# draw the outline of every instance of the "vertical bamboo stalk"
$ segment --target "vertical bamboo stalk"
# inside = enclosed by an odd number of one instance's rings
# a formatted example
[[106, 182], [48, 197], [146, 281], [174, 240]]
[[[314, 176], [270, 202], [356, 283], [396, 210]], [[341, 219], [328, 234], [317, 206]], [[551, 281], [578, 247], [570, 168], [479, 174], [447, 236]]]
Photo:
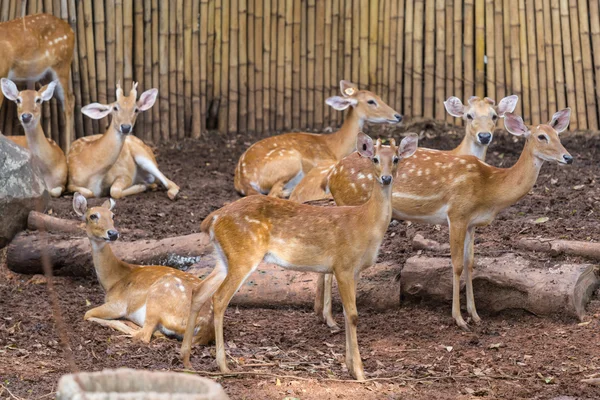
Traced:
[[423, 0], [414, 0], [414, 25], [413, 48], [413, 94], [412, 98], [413, 104], [413, 116], [419, 117], [423, 116], [423, 77], [424, 73], [423, 64], [423, 36], [424, 26], [423, 21], [424, 4]]
[[574, 76], [573, 54], [569, 18], [569, 7], [568, 0], [560, 0], [560, 12], [563, 49], [563, 53], [567, 101], [568, 106], [572, 108], [572, 115], [578, 116], [570, 121], [570, 128], [573, 130], [577, 130], [579, 126], [579, 121], [581, 113], [579, 109], [579, 104], [576, 103], [575, 83]]
[[301, 51], [300, 46], [301, 42], [300, 38], [301, 32], [301, 3], [293, 0], [291, 5], [292, 11], [292, 53], [292, 76], [291, 74], [292, 91], [291, 95], [293, 103], [291, 105], [291, 112], [292, 118], [291, 123], [291, 127], [297, 129], [301, 127], [300, 118], [300, 95]]
[[[74, 36], [75, 41], [72, 65], [72, 72], [73, 92], [75, 101], [74, 112], [75, 132], [74, 130], [75, 137], [68, 139], [72, 141], [84, 135], [84, 128], [82, 115], [80, 111], [82, 106], [81, 79], [80, 54], [77, 21], [77, 12], [75, 0], [68, 0], [68, 13], [69, 23], [75, 35]], [[32, 1], [27, 4], [29, 5], [36, 3]], [[79, 20], [81, 24], [83, 21]]]
[[178, 136], [178, 109], [177, 105], [178, 99], [178, 66], [177, 43], [177, 7], [180, 0], [169, 1], [169, 46], [168, 53], [169, 87], [169, 140], [175, 140]]
[[[105, 23], [103, 3], [95, 1], [94, 4], [95, 52], [96, 58], [97, 86], [97, 97], [99, 103], [106, 104], [107, 102], [107, 91], [106, 70]], [[107, 128], [108, 122], [108, 118], [104, 118], [98, 122], [102, 133]]]
[[[454, 44], [453, 48], [454, 52], [454, 96], [460, 97], [463, 96], [463, 35], [462, 36], [463, 28], [463, 0], [454, 0]], [[462, 124], [462, 119], [455, 117], [454, 124]]]
[[533, 36], [534, 40], [537, 39], [537, 45], [536, 49], [538, 61], [538, 65], [532, 64], [537, 70], [537, 75], [539, 79], [539, 92], [540, 114], [540, 122], [544, 123], [549, 120], [548, 113], [548, 90], [546, 58], [544, 39], [544, 27], [543, 4], [542, 0], [535, 0], [535, 33]]
[[360, 34], [359, 39], [359, 49], [360, 53], [359, 66], [359, 83], [361, 87], [368, 88], [369, 82], [369, 69], [370, 65], [369, 42], [369, 0], [360, 0], [359, 19], [360, 22], [359, 29]]
[[305, 130], [308, 125], [308, 70], [308, 6], [306, 1], [301, 2], [301, 23], [300, 54], [300, 128]]
[[[566, 97], [564, 63], [561, 30], [560, 5], [558, 0], [551, 0], [552, 38], [553, 55], [555, 71], [556, 93], [557, 109], [564, 109], [567, 104]], [[574, 109], [572, 114], [575, 114]]]
[[379, 34], [379, 41], [381, 45], [379, 54], [382, 54], [382, 63], [377, 69], [381, 71], [381, 75], [378, 71], [378, 81], [380, 84], [379, 95], [382, 95], [386, 102], [393, 104], [390, 100], [389, 92], [390, 85], [389, 76], [390, 72], [389, 68], [390, 64], [390, 15], [390, 0], [379, 0], [384, 4], [380, 5], [380, 19], [383, 19], [382, 23], [382, 27]]
[[226, 106], [226, 101], [228, 94], [228, 90], [222, 90], [226, 88], [227, 82], [223, 82], [225, 76], [227, 78], [228, 60], [228, 50], [223, 49], [224, 43], [224, 39], [223, 35], [226, 35], [227, 41], [229, 36], [229, 25], [223, 26], [223, 5], [222, 0], [215, 0], [215, 45], [214, 94], [214, 101], [218, 100], [220, 105], [218, 109], [218, 127], [220, 132], [226, 132], [226, 123], [227, 117]]
[[594, 72], [592, 58], [593, 53], [590, 42], [590, 26], [588, 18], [589, 14], [586, 0], [578, 2], [581, 47], [583, 74], [585, 81], [585, 100], [587, 115], [588, 129], [594, 130], [598, 130], [598, 121], [596, 111], [596, 97], [594, 93]]
[[[578, 129], [588, 129], [586, 110], [586, 100], [584, 78], [585, 80], [582, 59], [579, 27], [577, 2], [571, 1], [569, 3], [569, 10], [572, 45], [572, 51], [574, 67], [574, 76], [578, 76], [575, 80], [575, 88], [577, 107], [577, 125]], [[589, 18], [586, 14], [585, 19]]]
[[[144, 0], [143, 7], [144, 30], [143, 31], [143, 46], [144, 58], [143, 62], [144, 76], [144, 85], [146, 89], [149, 89], [155, 87], [152, 76], [152, 66], [153, 62], [152, 57], [152, 14], [152, 9], [151, 0]], [[153, 115], [153, 111], [144, 112], [144, 120], [145, 124], [143, 140], [149, 142], [154, 140], [153, 132], [154, 128], [154, 124], [158, 125], [158, 121], [154, 121]], [[152, 109], [157, 109], [160, 107], [157, 106]]]
[[133, 5], [132, 0], [123, 0], [123, 46], [124, 80], [126, 87], [130, 88], [133, 81]]
[[[445, 22], [446, 22], [445, 4], [444, 0], [436, 0], [435, 21], [431, 29], [436, 29], [436, 41], [435, 45], [436, 49], [435, 64], [435, 98], [433, 102], [435, 107], [435, 118], [438, 120], [445, 120], [445, 110], [442, 102], [445, 100], [445, 81], [446, 51], [446, 40], [445, 36], [446, 30]], [[427, 105], [425, 110], [427, 116]]]
[[[376, 72], [376, 88], [372, 82], [371, 84], [371, 88], [376, 91], [377, 94], [381, 96], [384, 95], [383, 68], [385, 61], [382, 62], [383, 58], [383, 44], [385, 24], [384, 12], [385, 4], [385, 0], [379, 0], [378, 6], [377, 19], [377, 33], [376, 48], [377, 60], [375, 64]], [[387, 102], [387, 95], [383, 97]]]
[[10, 19], [9, 15], [10, 9], [10, 1], [6, 0], [4, 0], [2, 1], [1, 10], [1, 21], [4, 22], [9, 20]]
[[[503, 39], [504, 43], [504, 55], [505, 77], [507, 88], [507, 93], [513, 93], [512, 86], [513, 88], [512, 77], [512, 64], [511, 35], [511, 18], [516, 18], [511, 11], [511, 0], [503, 0], [503, 28], [504, 35]], [[523, 109], [520, 100], [515, 110]]]
[[528, 75], [529, 80], [531, 112], [531, 121], [538, 124], [541, 122], [540, 117], [540, 95], [538, 83], [538, 74], [537, 67], [538, 65], [536, 51], [535, 17], [533, 0], [526, 3], [525, 14], [527, 25], [525, 34], [527, 42], [529, 70]]
[[361, 6], [360, 2], [363, 0], [352, 0], [352, 20], [351, 24], [352, 30], [352, 74], [351, 81], [359, 85], [360, 81], [360, 61], [361, 53], [360, 55], [361, 44], [360, 39], [361, 35], [360, 31], [361, 11]]
[[255, 0], [248, 0], [247, 29], [247, 42], [245, 45], [247, 46], [248, 64], [247, 72], [248, 70], [248, 91], [247, 106], [248, 110], [247, 127], [247, 131], [252, 132], [256, 132], [256, 94], [255, 67], [256, 63], [255, 56], [255, 47], [262, 44], [254, 42], [255, 26], [255, 18], [254, 14], [256, 9]]
[[277, 60], [279, 47], [278, 34], [279, 25], [278, 24], [278, 0], [272, 0], [271, 5], [271, 44], [270, 67], [270, 83], [271, 87], [270, 94], [270, 130], [276, 130], [277, 116], [276, 112], [277, 108], [277, 92], [278, 88], [277, 83]]
[[292, 126], [292, 79], [293, 69], [292, 65], [293, 55], [293, 0], [285, 0], [285, 12], [284, 14], [285, 18], [284, 22], [285, 26], [285, 42], [284, 65], [284, 70], [285, 74], [284, 81], [284, 115], [282, 119], [284, 123], [283, 126], [288, 131]]
[[496, 56], [494, 44], [494, 0], [485, 0], [485, 49], [484, 53], [487, 58], [485, 75], [483, 76], [485, 89], [483, 94], [496, 100]]
[[160, 88], [159, 92], [160, 102], [160, 128], [161, 138], [164, 142], [169, 139], [170, 126], [169, 123], [170, 108], [169, 99], [169, 15], [169, 2], [159, 1], [159, 15], [160, 19], [159, 28], [159, 52], [155, 56], [159, 61]]
[[323, 59], [322, 67], [323, 69], [323, 79], [321, 99], [323, 102], [320, 107], [323, 111], [323, 119], [322, 126], [330, 126], [329, 120], [331, 108], [325, 105], [324, 100], [328, 95], [329, 78], [331, 71], [331, 53], [330, 49], [332, 44], [331, 39], [332, 6], [332, 1], [326, 1], [324, 5], [324, 16], [323, 20], [324, 24], [324, 32], [323, 51], [322, 55]]
[[[77, 25], [77, 31], [78, 47], [80, 62], [81, 88], [81, 100], [80, 107], [91, 103], [89, 82], [88, 59], [86, 32], [86, 21], [84, 15], [84, 7], [82, 2], [77, 2], [77, 18], [79, 22]], [[83, 132], [78, 132], [78, 135], [84, 136], [93, 134], [93, 126], [91, 118], [82, 118], [83, 124]]]
[[380, 0], [368, 0], [368, 8], [365, 8], [366, 13], [362, 15], [361, 23], [368, 21], [367, 27], [368, 31], [368, 84], [371, 89], [375, 91], [377, 90], [377, 73], [378, 55], [377, 51], [378, 33], [378, 5]]
[[[336, 0], [337, 6], [339, 10], [338, 27], [338, 38], [337, 61], [337, 71], [332, 71], [332, 87], [331, 95], [334, 96], [339, 93], [339, 81], [345, 77], [345, 67], [344, 63], [345, 57], [345, 50], [344, 52], [345, 41], [351, 39], [345, 37], [344, 15], [346, 2], [341, 0]], [[335, 110], [336, 125], [340, 126], [343, 120], [343, 113], [337, 112]], [[334, 12], [335, 14], [336, 7], [334, 7]]]
[[[129, 86], [126, 85], [124, 78], [124, 53], [125, 51], [123, 17], [123, 0], [115, 0], [114, 7], [115, 29], [115, 73], [117, 81], [121, 83], [124, 91], [130, 90]], [[97, 4], [101, 4], [102, 2], [95, 1]], [[114, 91], [114, 88], [110, 89]]]
[[[237, 132], [239, 92], [239, 50], [238, 45], [239, 23], [239, 2], [235, 0], [230, 1], [230, 11], [229, 30], [230, 34], [229, 39], [229, 74], [228, 127], [228, 132]], [[227, 8], [224, 8], [224, 16], [226, 13]]]
[[[201, 0], [207, 3], [207, 19], [204, 27], [200, 25], [199, 29], [203, 30], [207, 30], [207, 54], [203, 63], [206, 68], [206, 90], [200, 93], [201, 97], [205, 95], [206, 99], [202, 108], [204, 114], [202, 118], [202, 131], [204, 132], [207, 128], [207, 121], [208, 111], [212, 104], [218, 102], [217, 93], [220, 87], [215, 78], [216, 75], [220, 74], [220, 62], [217, 66], [217, 57], [221, 57], [217, 52], [217, 48], [220, 48], [220, 35], [218, 41], [216, 36], [217, 24], [220, 24], [220, 19], [215, 16], [217, 1]], [[210, 117], [216, 121], [214, 116]]]
[[545, 121], [557, 110], [557, 102], [555, 84], [554, 59], [553, 58], [552, 31], [552, 15], [551, 17], [552, 10], [550, 4], [550, 0], [543, 0], [542, 6], [543, 12], [543, 29], [544, 33], [543, 38], [544, 48], [546, 63], [547, 91], [548, 103], [548, 116]]
[[[507, 95], [506, 88], [504, 61], [504, 40], [503, 25], [502, 4], [502, 0], [494, 0], [494, 42], [495, 50], [494, 48], [495, 62], [495, 82], [496, 80], [495, 100], [499, 101]], [[503, 124], [499, 125], [499, 127], [503, 127]]]
[[[600, 55], [600, 10], [599, 3], [595, 1], [591, 1], [589, 5], [590, 27], [593, 55]], [[594, 66], [595, 76], [596, 92], [597, 94], [594, 103], [596, 110], [600, 105], [598, 101], [600, 93], [600, 77], [598, 74], [600, 71], [600, 57], [596, 56], [594, 59]]]
[[390, 46], [389, 75], [389, 79], [388, 83], [389, 87], [389, 92], [387, 100], [392, 107], [398, 111], [399, 111], [399, 105], [396, 100], [396, 85], [397, 73], [402, 73], [396, 69], [397, 57], [397, 42], [401, 42], [401, 33], [398, 32], [398, 0], [390, 0], [389, 3], [390, 30], [388, 40]]
[[485, 16], [485, 0], [476, 0], [475, 3], [475, 75], [475, 94], [480, 97], [484, 97], [486, 92], [485, 87], [485, 65], [484, 61], [485, 53], [485, 27], [486, 23]]
[[[255, 96], [256, 110], [256, 132], [264, 132], [263, 98], [264, 94], [263, 89], [263, 74], [264, 70], [263, 57], [263, 37], [264, 27], [263, 0], [255, 0], [255, 26], [254, 39], [255, 45], [254, 49], [255, 53], [255, 88], [256, 92]], [[298, 30], [300, 25], [300, 19], [298, 22]], [[300, 92], [294, 92], [299, 96]], [[296, 127], [300, 125], [297, 123]], [[298, 114], [300, 111], [298, 108]]]
[[417, 115], [413, 109], [415, 102], [413, 96], [412, 84], [413, 68], [413, 43], [414, 21], [414, 1], [408, 0], [406, 1], [405, 22], [405, 32], [404, 37], [405, 43], [404, 62], [405, 62], [403, 79], [404, 79], [403, 91], [404, 105], [404, 114], [410, 117], [413, 117]]
[[[90, 101], [94, 102], [98, 101], [98, 95], [96, 83], [96, 62], [95, 53], [94, 36], [92, 14], [92, 9], [93, 5], [91, 0], [84, 0], [83, 5], [84, 21], [87, 51], [88, 79], [90, 97]], [[97, 120], [93, 120], [92, 123], [94, 133], [99, 133], [99, 126]]]
[[[454, 38], [454, 29], [453, 22], [454, 4], [453, 0], [445, 1], [445, 16], [446, 20], [445, 25], [446, 30], [445, 39], [446, 39], [445, 48], [446, 53], [445, 58], [446, 65], [445, 70], [445, 95], [443, 99], [444, 101], [449, 97], [454, 95]], [[454, 118], [449, 114], [447, 114], [443, 104], [438, 104], [443, 113], [447, 122], [452, 123]]]
[[315, 37], [315, 78], [315, 82], [314, 127], [319, 129], [323, 128], [324, 103], [323, 92], [323, 87], [324, 81], [323, 77], [324, 73], [324, 32], [325, 18], [324, 1], [317, 1], [316, 6]]
[[524, 0], [519, 0], [519, 33], [520, 55], [521, 74], [522, 92], [523, 114], [523, 119], [526, 120], [531, 121], [531, 110], [530, 89], [530, 85], [528, 63], [527, 36], [527, 29], [526, 31], [527, 24]]
[[285, 45], [286, 41], [285, 34], [285, 0], [278, 0], [277, 25], [277, 41], [275, 47], [277, 48], [275, 88], [276, 87], [275, 107], [273, 107], [275, 114], [275, 130], [280, 131], [284, 126], [284, 97], [285, 91], [284, 87], [285, 83]]
[[[37, 8], [37, 0], [31, 0], [27, 2], [27, 14], [29, 15], [33, 15], [38, 13]], [[8, 2], [6, 1], [2, 1], [1, 4], [0, 9]]]
[[[172, 131], [171, 134], [172, 138], [182, 139], [186, 136], [185, 107], [186, 98], [184, 84], [185, 59], [184, 28], [183, 5], [183, 0], [177, 0], [175, 6], [175, 16], [176, 68], [175, 103], [174, 103], [176, 110], [176, 131]], [[172, 127], [175, 126], [171, 121]]]
[[464, 82], [464, 98], [467, 99], [475, 94], [475, 78], [474, 61], [475, 56], [474, 51], [474, 31], [475, 27], [474, 8], [474, 0], [465, 0], [464, 3], [464, 74], [463, 78]]
[[[136, 80], [139, 84], [139, 87], [145, 90], [150, 89], [149, 84], [145, 81], [144, 68], [144, 17], [143, 2], [138, 0], [133, 3], [134, 8], [133, 10], [135, 23], [134, 25], [135, 29], [133, 33], [133, 41], [135, 44], [133, 51], [135, 52], [132, 61], [134, 64], [134, 75], [132, 80]], [[147, 120], [148, 113], [143, 113], [138, 119], [136, 126], [137, 135], [145, 140], [149, 139]]]
[[308, 127], [313, 128], [315, 127], [315, 44], [316, 8], [315, 0], [308, 0], [308, 7], [307, 11], [308, 17], [307, 32], [308, 30], [307, 57], [307, 69], [308, 97], [307, 108], [308, 114], [307, 123]]
[[192, 72], [192, 137], [198, 139], [206, 129], [206, 115], [208, 106], [207, 99], [207, 59], [208, 27], [208, 0], [192, 0], [192, 41], [191, 46]]
[[263, 131], [270, 131], [270, 79], [271, 73], [270, 69], [271, 49], [271, 0], [264, 0], [263, 27], [263, 71], [264, 69], [263, 78]]
[[[510, 37], [511, 59], [511, 63], [512, 75], [511, 79], [512, 83], [513, 93], [518, 96], [520, 100], [517, 104], [517, 108], [514, 109], [517, 114], [523, 115], [523, 111], [519, 111], [524, 109], [523, 94], [523, 90], [521, 85], [520, 48], [520, 25], [518, 16], [513, 15], [510, 21]], [[511, 0], [511, 10], [518, 10], [518, 4], [519, 0]]]
[[[436, 0], [426, 0], [425, 5], [425, 46], [424, 69], [422, 77], [424, 81], [424, 93], [423, 98], [424, 100], [423, 115], [428, 118], [434, 118], [434, 110], [435, 84], [436, 80], [435, 71], [435, 54], [436, 48], [434, 31], [435, 27], [436, 9], [435, 10]], [[438, 31], [443, 31], [438, 25]]]
[[[163, 44], [161, 40], [161, 36], [163, 21], [159, 17], [159, 9], [158, 0], [150, 0], [151, 14], [151, 40], [152, 87], [159, 89], [158, 103], [151, 109], [153, 125], [152, 126], [152, 134], [154, 143], [158, 143], [163, 136], [162, 132], [167, 130], [169, 125], [163, 125], [167, 122], [161, 119], [162, 111], [165, 101], [164, 99], [168, 99], [168, 86], [163, 87], [163, 78], [161, 74], [161, 70], [160, 55], [163, 50]], [[165, 48], [169, 43], [164, 43]], [[166, 106], [168, 107], [168, 102]]]
[[352, 12], [353, 11], [352, 4], [352, 0], [345, 1], [341, 0], [345, 7], [344, 10], [344, 71], [343, 76], [339, 77], [338, 81], [342, 79], [349, 80], [354, 79], [352, 75], [353, 65], [353, 61], [352, 57], [353, 53], [353, 35]]
[[[112, 0], [105, 3], [106, 9], [105, 11], [106, 15], [106, 25], [105, 29], [106, 39], [106, 59], [107, 81], [107, 101], [110, 103], [115, 102], [116, 73], [115, 66], [115, 58], [116, 52], [115, 48], [116, 44], [115, 9], [115, 4]], [[123, 79], [120, 75], [117, 79]]]
[[[405, 15], [405, 0], [400, 0], [398, 6], [398, 21], [397, 26], [398, 38], [396, 41], [396, 80], [396, 93], [395, 104], [396, 110], [407, 115], [411, 115], [411, 113], [407, 112], [406, 107], [403, 102], [404, 91], [409, 89], [410, 84], [404, 85], [405, 80], [404, 79], [407, 68], [404, 62], [412, 60], [412, 54], [404, 53], [405, 43], [408, 43], [408, 39], [402, 40], [402, 39], [405, 34], [405, 24], [406, 20]], [[411, 37], [410, 43], [412, 43], [412, 39]]]
[[[248, 104], [248, 92], [247, 71], [248, 67], [247, 52], [247, 5], [246, 0], [239, 0], [238, 23], [238, 48], [237, 50], [239, 59], [238, 76], [239, 87], [238, 92], [239, 99], [238, 110], [236, 113], [238, 120], [238, 126], [237, 131], [242, 132], [247, 132]], [[232, 43], [232, 50], [236, 51], [233, 47], [233, 40]]]
[[[184, 0], [182, 8], [183, 28], [183, 92], [178, 92], [181, 99], [183, 96], [183, 127], [179, 128], [193, 137], [192, 124], [192, 107], [193, 105], [192, 94], [194, 86], [192, 80], [192, 25], [198, 25], [198, 13], [194, 14], [192, 7], [192, 0]], [[200, 60], [196, 57], [196, 63], [204, 63], [206, 59]], [[193, 2], [197, 4], [198, 0]]]
[[[56, 98], [52, 98], [49, 102], [50, 108], [50, 114], [45, 114], [50, 116], [51, 132], [50, 137], [62, 148], [64, 148], [64, 143], [62, 143], [60, 135]], [[60, 16], [60, 0], [48, 1], [48, 6], [49, 4], [48, 13], [56, 16]], [[8, 129], [12, 132], [12, 123], [15, 122], [15, 133], [19, 127], [18, 120], [12, 117], [9, 121], [9, 125]], [[11, 3], [11, 19], [16, 19], [16, 0]], [[9, 115], [16, 115], [14, 111]], [[12, 104], [11, 107], [15, 108]]]

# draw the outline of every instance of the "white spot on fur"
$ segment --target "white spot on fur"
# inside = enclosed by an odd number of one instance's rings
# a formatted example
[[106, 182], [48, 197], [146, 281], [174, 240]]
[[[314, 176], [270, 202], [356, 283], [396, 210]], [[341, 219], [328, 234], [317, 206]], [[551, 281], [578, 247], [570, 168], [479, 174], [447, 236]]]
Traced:
[[373, 176], [370, 172], [367, 176], [367, 177], [369, 180], [373, 180]]

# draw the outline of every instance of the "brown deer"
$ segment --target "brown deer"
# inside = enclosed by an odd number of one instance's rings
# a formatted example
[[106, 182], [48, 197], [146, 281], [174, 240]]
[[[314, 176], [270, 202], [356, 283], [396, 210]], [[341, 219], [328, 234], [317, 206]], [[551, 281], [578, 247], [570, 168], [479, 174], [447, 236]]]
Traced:
[[[0, 49], [2, 56], [0, 60], [0, 76], [8, 78], [16, 82], [27, 82], [28, 89], [33, 89], [36, 82], [49, 76], [53, 79], [58, 80], [59, 84], [56, 89], [56, 96], [60, 101], [65, 116], [67, 147], [73, 137], [74, 121], [74, 100], [70, 84], [71, 68], [74, 46], [74, 33], [68, 23], [57, 17], [47, 14], [38, 14], [0, 23]], [[0, 107], [2, 104], [4, 96], [0, 93]]]
[[[544, 160], [561, 164], [572, 164], [573, 158], [560, 143], [559, 134], [568, 128], [571, 110], [567, 108], [554, 114], [550, 122], [546, 124], [528, 127], [519, 116], [509, 113], [505, 113], [505, 128], [514, 136], [522, 136], [527, 140], [518, 162], [510, 168], [497, 168], [489, 165], [474, 156], [455, 156], [445, 152], [427, 149], [417, 153], [402, 165], [402, 170], [396, 174], [392, 197], [393, 216], [397, 219], [436, 224], [445, 224], [449, 226], [452, 264], [454, 273], [452, 315], [458, 326], [468, 331], [468, 326], [461, 315], [459, 294], [460, 290], [460, 277], [464, 268], [466, 275], [467, 310], [474, 323], [480, 322], [474, 303], [472, 280], [475, 227], [489, 225], [498, 213], [516, 202], [528, 193], [535, 183]], [[347, 181], [332, 179], [329, 184], [337, 205], [350, 205], [361, 204], [365, 199], [357, 199], [354, 189]], [[361, 174], [373, 174], [372, 169], [363, 168]]]
[[192, 324], [198, 312], [214, 290], [218, 287], [213, 297], [216, 344], [216, 360], [222, 372], [228, 371], [225, 354], [223, 334], [223, 321], [225, 310], [234, 294], [263, 260], [287, 269], [325, 273], [333, 273], [338, 281], [346, 318], [346, 364], [352, 376], [359, 380], [365, 379], [357, 341], [356, 279], [361, 271], [375, 263], [380, 245], [391, 219], [391, 184], [400, 160], [413, 154], [417, 146], [417, 136], [410, 136], [404, 139], [398, 148], [392, 140], [391, 146], [383, 146], [379, 140], [375, 146], [369, 137], [361, 133], [357, 139], [357, 147], [360, 155], [370, 160], [374, 165], [375, 184], [369, 201], [360, 206], [344, 207], [323, 207], [300, 204], [277, 198], [261, 196], [252, 196], [241, 199], [210, 214], [201, 225], [201, 230], [209, 234], [216, 250], [218, 264], [192, 299], [192, 309], [181, 352], [185, 366], [191, 368], [190, 359]]
[[378, 96], [366, 90], [359, 90], [355, 84], [342, 80], [340, 86], [342, 96], [329, 97], [325, 102], [336, 110], [349, 110], [343, 125], [338, 131], [332, 134], [288, 133], [264, 139], [254, 144], [240, 157], [235, 171], [234, 184], [237, 191], [243, 195], [267, 194], [277, 197], [287, 197], [293, 189], [308, 171], [323, 161], [334, 163], [355, 150], [356, 138], [365, 121], [376, 123], [399, 123], [403, 117], [390, 107]]
[[24, 128], [25, 136], [8, 136], [6, 137], [19, 145], [30, 150], [36, 163], [39, 167], [47, 189], [52, 197], [60, 197], [66, 187], [67, 181], [67, 164], [64, 152], [52, 139], [46, 138], [40, 123], [42, 112], [42, 103], [52, 98], [57, 82], [53, 81], [49, 84], [42, 87], [39, 91], [31, 90], [18, 91], [17, 86], [7, 78], [2, 78], [0, 84], [3, 93], [6, 98], [16, 103], [19, 120]]
[[128, 96], [124, 95], [123, 90], [117, 85], [116, 102], [106, 105], [95, 103], [83, 107], [82, 112], [90, 118], [101, 119], [112, 114], [111, 124], [104, 135], [94, 135], [78, 139], [73, 144], [67, 158], [69, 170], [68, 191], [79, 192], [87, 198], [109, 195], [117, 199], [146, 191], [157, 179], [168, 191], [168, 197], [174, 201], [180, 188], [160, 171], [151, 148], [140, 139], [131, 135], [136, 119], [140, 112], [150, 109], [156, 101], [158, 89], [151, 89], [144, 92], [137, 101], [137, 83], [134, 84]]
[[[105, 303], [86, 312], [84, 319], [88, 320], [92, 318], [101, 320], [128, 319], [142, 328], [134, 333], [133, 337], [149, 344], [154, 331], [158, 330], [168, 336], [183, 337], [188, 319], [189, 306], [194, 288], [200, 286], [202, 281], [193, 275], [165, 266], [141, 266], [129, 264], [117, 258], [112, 251], [109, 243], [117, 240], [120, 236], [114, 225], [114, 215], [112, 211], [116, 203], [113, 199], [106, 200], [102, 206], [88, 209], [86, 197], [76, 192], [73, 199], [74, 212], [85, 222], [86, 232], [91, 244], [94, 266], [99, 282], [106, 293]], [[212, 302], [207, 302], [201, 310], [200, 317], [194, 320], [194, 342], [202, 344], [207, 344], [214, 339], [212, 312]], [[118, 329], [118, 325], [110, 325]], [[125, 333], [131, 333], [125, 328]]]

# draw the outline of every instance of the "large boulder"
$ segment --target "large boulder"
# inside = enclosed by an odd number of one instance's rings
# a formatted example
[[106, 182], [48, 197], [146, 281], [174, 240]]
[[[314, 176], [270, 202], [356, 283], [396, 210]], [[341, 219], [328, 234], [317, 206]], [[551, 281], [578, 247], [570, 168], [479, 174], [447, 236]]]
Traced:
[[6, 246], [17, 233], [26, 228], [28, 215], [31, 210], [43, 211], [48, 204], [49, 196], [38, 168], [32, 162], [32, 156], [29, 151], [15, 144], [0, 133], [0, 248]]

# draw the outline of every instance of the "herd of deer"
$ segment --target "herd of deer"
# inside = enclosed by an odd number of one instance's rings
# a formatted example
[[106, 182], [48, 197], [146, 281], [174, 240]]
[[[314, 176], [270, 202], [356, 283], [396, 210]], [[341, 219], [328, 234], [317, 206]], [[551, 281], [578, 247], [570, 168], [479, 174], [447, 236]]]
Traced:
[[[160, 172], [150, 147], [131, 135], [138, 113], [151, 108], [157, 97], [157, 89], [150, 89], [137, 98], [136, 84], [126, 96], [118, 85], [115, 103], [107, 105], [93, 103], [81, 109], [85, 115], [97, 119], [112, 115], [112, 122], [105, 134], [77, 139], [66, 157], [55, 143], [45, 137], [40, 125], [41, 103], [52, 98], [56, 82], [35, 90], [18, 91], [14, 83], [2, 78], [2, 93], [18, 105], [18, 113], [27, 138], [11, 137], [18, 144], [28, 147], [40, 164], [49, 192], [58, 198], [65, 189], [74, 193], [73, 210], [85, 221], [98, 280], [106, 292], [106, 303], [87, 312], [84, 319], [127, 319], [142, 327], [134, 336], [148, 343], [155, 330], [183, 339], [181, 352], [185, 366], [190, 368], [191, 342], [204, 343], [216, 339], [216, 360], [221, 371], [228, 372], [223, 335], [223, 317], [231, 298], [263, 260], [291, 270], [320, 272], [315, 309], [329, 326], [335, 327], [331, 309], [332, 273], [336, 279], [344, 309], [346, 341], [346, 364], [351, 375], [360, 381], [365, 378], [357, 341], [356, 283], [361, 271], [375, 263], [383, 237], [392, 218], [449, 226], [453, 280], [452, 316], [460, 328], [469, 329], [460, 310], [460, 277], [465, 270], [467, 310], [473, 323], [480, 322], [473, 297], [474, 227], [489, 225], [498, 213], [526, 195], [535, 183], [544, 160], [568, 165], [574, 161], [558, 139], [569, 123], [570, 109], [558, 111], [547, 124], [528, 126], [513, 111], [519, 98], [509, 95], [497, 104], [490, 98], [471, 97], [466, 106], [455, 96], [443, 103], [450, 115], [466, 120], [466, 135], [456, 150], [442, 151], [417, 147], [417, 136], [409, 133], [398, 145], [392, 138], [387, 145], [362, 133], [364, 122], [398, 124], [403, 118], [378, 96], [347, 81], [340, 81], [341, 96], [329, 97], [325, 103], [337, 110], [348, 110], [343, 126], [334, 134], [289, 133], [267, 138], [252, 145], [240, 158], [235, 171], [234, 187], [244, 197], [208, 215], [200, 228], [210, 236], [218, 260], [212, 273], [204, 280], [167, 267], [130, 265], [116, 258], [107, 243], [119, 238], [113, 220], [114, 199], [142, 192], [159, 180], [167, 189], [169, 198], [174, 199], [180, 189]], [[511, 168], [496, 168], [484, 162], [498, 119], [502, 117], [507, 131], [526, 140], [519, 160]], [[312, 206], [305, 201], [333, 197], [338, 207]], [[86, 198], [111, 195], [101, 207], [87, 208]], [[0, 71], [13, 78], [21, 77], [10, 68]], [[46, 30], [39, 34], [49, 40], [57, 40]], [[65, 45], [73, 46], [72, 38], [66, 33]]]

